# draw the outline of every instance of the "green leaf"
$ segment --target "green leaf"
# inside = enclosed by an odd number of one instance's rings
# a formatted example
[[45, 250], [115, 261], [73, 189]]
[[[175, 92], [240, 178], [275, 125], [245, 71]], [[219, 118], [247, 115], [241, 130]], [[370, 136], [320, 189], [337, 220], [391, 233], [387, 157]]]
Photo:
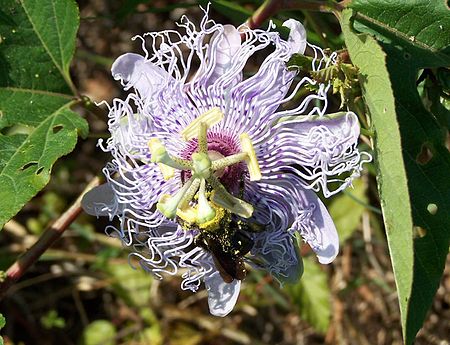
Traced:
[[197, 345], [201, 343], [203, 338], [203, 334], [200, 330], [196, 329], [191, 325], [185, 323], [177, 322], [171, 328], [169, 335], [169, 339], [170, 339], [169, 343], [173, 345]]
[[115, 280], [113, 286], [119, 296], [125, 300], [130, 305], [139, 306], [148, 301], [150, 297], [150, 289], [152, 281], [152, 277], [148, 273], [143, 270], [133, 268], [127, 265], [109, 265], [107, 270]]
[[300, 316], [314, 327], [318, 331], [324, 333], [327, 331], [329, 325], [331, 313], [331, 295], [327, 279], [327, 274], [322, 269], [321, 265], [312, 259], [310, 258], [303, 258], [304, 270], [304, 274], [299, 283], [292, 285], [286, 285], [285, 288], [289, 295], [292, 297], [293, 301], [298, 308]]
[[141, 344], [162, 345], [164, 342], [164, 338], [161, 331], [160, 327], [157, 325], [153, 325], [155, 326], [148, 327], [144, 329], [138, 335], [140, 343]]
[[40, 318], [41, 323], [44, 328], [49, 330], [53, 328], [58, 328], [62, 329], [66, 327], [66, 324], [65, 319], [59, 316], [57, 311], [53, 309], [47, 313]]
[[86, 122], [80, 117], [69, 109], [70, 103], [52, 113], [37, 126], [33, 128], [30, 134], [26, 135], [19, 134], [8, 136], [0, 134], [0, 186], [0, 198], [2, 202], [0, 206], [0, 222], [1, 226], [21, 209], [25, 203], [48, 183], [52, 166], [57, 159], [73, 150], [77, 141], [78, 132], [85, 136], [88, 130]]
[[117, 333], [116, 328], [110, 321], [104, 320], [96, 320], [90, 324], [86, 327], [82, 336], [81, 343], [83, 345], [112, 345], [116, 343], [115, 338]]
[[[355, 13], [344, 11], [341, 23], [352, 62], [360, 69], [360, 81], [376, 132], [376, 146], [379, 190], [392, 261], [396, 280], [402, 317], [402, 326], [406, 343], [411, 344], [424, 319], [431, 304], [442, 275], [450, 242], [450, 181], [447, 176], [450, 169], [450, 154], [445, 145], [445, 131], [434, 116], [426, 110], [417, 91], [416, 82], [419, 69], [446, 66], [450, 64], [449, 50], [450, 36], [441, 34], [441, 24], [450, 22], [449, 12], [444, 1], [405, 1], [398, 5], [387, 1], [366, 1], [358, 0], [353, 6], [361, 12]], [[355, 29], [365, 32], [358, 35]], [[375, 35], [379, 42], [369, 35]]]
[[352, 0], [351, 7], [357, 12], [356, 17], [358, 21], [368, 23], [380, 33], [384, 32], [392, 35], [393, 39], [400, 41], [409, 41], [413, 45], [431, 52], [436, 52], [445, 48], [449, 45], [450, 38], [448, 34], [450, 15], [446, 0], [405, 0], [398, 2], [387, 0]]
[[87, 135], [88, 129], [86, 121], [77, 114], [70, 110], [76, 91], [70, 78], [69, 68], [75, 47], [75, 38], [79, 23], [77, 4], [72, 0], [51, 0], [47, 1], [33, 0], [4, 0], [0, 9], [0, 186], [0, 197], [2, 201], [0, 208], [0, 227], [13, 216], [40, 190], [48, 183], [51, 169], [57, 159], [73, 150], [77, 141], [78, 134]]
[[359, 226], [362, 215], [366, 209], [365, 205], [368, 202], [366, 194], [365, 182], [361, 179], [358, 179], [352, 182], [354, 189], [333, 199], [333, 201], [328, 208], [339, 234], [340, 243], [344, 243], [353, 233]]
[[39, 0], [3, 0], [0, 18], [0, 31], [2, 38], [2, 42], [0, 46], [0, 76], [0, 87], [7, 87], [24, 89], [28, 91], [38, 90], [70, 94], [70, 90], [75, 90], [69, 75], [69, 68], [75, 47], [75, 38], [79, 23], [79, 18], [77, 6], [73, 0], [49, 0], [44, 2]]
[[[6, 321], [5, 317], [1, 314], [0, 315], [0, 330], [6, 325]], [[0, 345], [3, 345], [3, 339], [0, 335]]]

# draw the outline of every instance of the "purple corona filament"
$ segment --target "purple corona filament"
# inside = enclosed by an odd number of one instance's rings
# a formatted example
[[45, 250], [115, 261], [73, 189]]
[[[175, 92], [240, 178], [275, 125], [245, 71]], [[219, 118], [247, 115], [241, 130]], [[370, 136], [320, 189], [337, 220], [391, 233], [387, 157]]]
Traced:
[[[182, 276], [181, 288], [197, 291], [203, 281], [206, 285], [210, 310], [213, 315], [225, 316], [234, 308], [239, 292], [245, 263], [268, 271], [281, 283], [298, 281], [303, 270], [295, 233], [311, 246], [322, 264], [333, 262], [339, 250], [338, 234], [327, 210], [316, 194], [319, 190], [327, 198], [351, 185], [352, 180], [360, 175], [362, 164], [370, 159], [369, 155], [358, 151], [357, 144], [360, 129], [357, 117], [351, 112], [333, 116], [326, 115], [328, 84], [320, 84], [308, 77], [298, 78], [296, 72], [287, 69], [286, 64], [293, 53], [303, 54], [307, 48], [314, 56], [312, 69], [318, 70], [336, 62], [336, 54], [327, 57], [321, 49], [308, 43], [304, 27], [297, 21], [290, 19], [282, 24], [291, 30], [287, 40], [282, 39], [270, 23], [268, 30], [250, 29], [244, 25], [237, 27], [218, 24], [209, 19], [207, 11], [198, 28], [184, 16], [178, 24], [181, 32], [171, 30], [148, 33], [134, 38], [142, 43], [143, 55], [128, 53], [119, 57], [112, 66], [112, 75], [130, 92], [125, 100], [115, 99], [109, 107], [109, 129], [112, 137], [98, 144], [114, 158], [103, 170], [108, 182], [88, 193], [83, 200], [83, 207], [90, 214], [119, 219], [119, 227], [109, 225], [106, 232], [118, 236], [139, 261], [141, 267], [161, 279], [165, 274]], [[243, 71], [246, 64], [253, 55], [267, 48], [272, 49], [253, 76], [245, 77]], [[317, 89], [293, 105], [293, 97], [309, 83]]]

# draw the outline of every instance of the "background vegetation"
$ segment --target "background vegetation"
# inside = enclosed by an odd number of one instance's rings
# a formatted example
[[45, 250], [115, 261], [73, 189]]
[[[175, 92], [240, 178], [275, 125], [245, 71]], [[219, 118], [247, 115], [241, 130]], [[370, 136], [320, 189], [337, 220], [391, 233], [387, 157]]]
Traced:
[[[103, 234], [108, 219], [96, 219], [79, 212], [79, 207], [69, 208], [89, 183], [95, 182], [108, 158], [96, 145], [98, 138], [108, 137], [106, 112], [92, 103], [125, 95], [109, 74], [113, 59], [126, 52], [140, 52], [139, 43], [130, 40], [135, 34], [176, 28], [175, 21], [185, 14], [198, 23], [204, 13], [197, 7], [206, 1], [72, 0], [0, 0], [0, 226], [4, 225], [0, 235], [0, 313], [0, 326], [5, 344], [172, 344], [177, 345], [216, 344], [402, 344], [402, 330], [409, 345], [424, 322], [415, 344], [450, 344], [450, 281], [449, 258], [450, 218], [449, 155], [450, 17], [446, 1], [404, 1], [396, 5], [388, 1], [356, 0], [352, 2], [280, 1], [263, 1], [212, 1], [210, 15], [218, 22], [238, 25], [252, 16], [254, 25], [262, 25], [270, 15], [276, 23], [295, 17], [305, 24], [310, 42], [340, 52], [342, 60], [359, 68], [357, 74], [330, 74], [336, 93], [332, 96], [329, 112], [337, 111], [343, 98], [347, 106], [358, 114], [364, 129], [360, 146], [376, 155], [353, 189], [326, 201], [340, 235], [342, 252], [331, 266], [320, 266], [308, 246], [301, 247], [306, 269], [300, 284], [281, 287], [263, 272], [250, 271], [233, 314], [223, 319], [209, 316], [205, 290], [195, 294], [180, 291], [180, 277], [166, 277], [162, 282], [129, 267], [127, 254], [118, 241]], [[18, 267], [21, 278], [16, 284], [10, 266], [39, 239], [58, 239], [27, 271], [23, 266], [37, 258], [27, 256]], [[258, 56], [247, 70], [254, 71], [265, 56]]]

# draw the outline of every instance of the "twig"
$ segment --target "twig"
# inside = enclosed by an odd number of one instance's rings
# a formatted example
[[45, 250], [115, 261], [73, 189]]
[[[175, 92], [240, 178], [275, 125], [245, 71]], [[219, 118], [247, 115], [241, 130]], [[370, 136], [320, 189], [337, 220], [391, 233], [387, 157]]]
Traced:
[[262, 23], [275, 14], [280, 10], [285, 1], [270, 0], [266, 0], [254, 13], [246, 22], [247, 25], [250, 29], [254, 29], [260, 27]]
[[29, 267], [33, 265], [47, 249], [49, 249], [55, 241], [59, 239], [64, 232], [76, 218], [77, 218], [81, 211], [81, 200], [84, 194], [99, 184], [100, 182], [99, 178], [94, 178], [68, 210], [59, 217], [42, 235], [37, 242], [14, 263], [10, 267], [7, 271], [5, 279], [0, 284], [0, 300], [4, 297], [9, 288], [18, 280], [22, 277]]
[[81, 321], [84, 328], [88, 326], [89, 322], [89, 319], [86, 311], [81, 300], [79, 291], [77, 289], [73, 289], [72, 292], [73, 299], [77, 310], [80, 316]]
[[266, 0], [254, 13], [246, 22], [247, 26], [252, 29], [257, 28], [269, 18], [282, 10], [305, 10], [332, 13], [342, 10], [348, 1], [344, 1], [340, 3], [336, 3], [331, 1], [298, 0], [297, 0]]

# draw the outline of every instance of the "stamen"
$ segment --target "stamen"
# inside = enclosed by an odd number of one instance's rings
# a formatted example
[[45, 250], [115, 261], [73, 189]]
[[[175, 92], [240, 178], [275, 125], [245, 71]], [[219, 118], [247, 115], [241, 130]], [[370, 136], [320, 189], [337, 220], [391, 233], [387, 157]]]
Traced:
[[246, 162], [250, 176], [250, 181], [256, 181], [261, 179], [262, 177], [259, 165], [253, 145], [251, 139], [247, 133], [242, 133], [240, 136], [241, 147], [243, 152], [247, 154]]
[[213, 192], [212, 201], [218, 205], [228, 210], [233, 213], [245, 218], [250, 218], [252, 215], [254, 210], [252, 205], [242, 200], [231, 195], [215, 176], [212, 175], [208, 180], [214, 191]]
[[162, 163], [170, 167], [181, 170], [192, 170], [192, 164], [190, 161], [184, 160], [180, 158], [169, 155], [166, 149], [159, 139], [153, 137], [148, 143], [151, 155], [151, 162], [156, 163]]
[[212, 170], [214, 171], [223, 169], [227, 167], [238, 163], [247, 159], [248, 156], [247, 153], [242, 152], [232, 155], [216, 160], [212, 162]]
[[175, 218], [177, 211], [178, 205], [182, 202], [185, 195], [190, 188], [193, 183], [193, 178], [191, 178], [182, 186], [174, 196], [172, 196], [165, 194], [162, 196], [157, 204], [157, 209], [165, 216], [170, 219]]
[[211, 168], [212, 164], [210, 158], [209, 158], [207, 153], [199, 153], [197, 152], [192, 154], [193, 168], [193, 172], [195, 177], [207, 179], [211, 174]]
[[229, 216], [227, 211], [223, 208], [214, 204], [215, 203], [211, 203], [211, 205], [215, 212], [215, 217], [209, 221], [197, 225], [201, 229], [212, 232], [220, 228], [221, 226], [221, 222], [224, 217], [228, 215]]
[[199, 125], [198, 144], [198, 152], [203, 153], [207, 153], [208, 149], [207, 144], [207, 126], [205, 122], [201, 122]]
[[208, 129], [209, 128], [218, 123], [223, 119], [224, 115], [218, 107], [215, 107], [204, 113], [191, 122], [184, 130], [180, 133], [184, 140], [187, 141], [193, 139], [199, 132], [199, 126], [203, 121]]
[[200, 224], [206, 223], [214, 218], [216, 214], [215, 210], [212, 208], [206, 196], [206, 183], [205, 179], [201, 179], [200, 187], [198, 195], [198, 206], [197, 223]]
[[[165, 179], [169, 179], [174, 176], [174, 168], [182, 170], [192, 170], [192, 176], [174, 196], [163, 195], [157, 205], [158, 210], [168, 218], [173, 218], [177, 215], [187, 223], [192, 224], [196, 223], [201, 229], [214, 229], [218, 227], [220, 222], [227, 210], [244, 218], [250, 218], [254, 210], [252, 205], [230, 194], [213, 173], [223, 172], [225, 168], [243, 161], [247, 164], [250, 175], [250, 180], [254, 181], [261, 179], [261, 174], [255, 151], [251, 140], [247, 133], [241, 134], [240, 139], [242, 152], [211, 161], [208, 150], [207, 135], [208, 128], [216, 124], [223, 119], [223, 114], [219, 108], [213, 108], [200, 116], [184, 129], [181, 134], [185, 140], [190, 140], [197, 135], [198, 143], [198, 150], [192, 154], [190, 161], [170, 156], [161, 141], [155, 138], [151, 139], [148, 144], [151, 152], [151, 161], [158, 163]], [[206, 180], [213, 189], [209, 202], [206, 192]], [[197, 206], [189, 205], [197, 193]]]
[[191, 206], [187, 206], [189, 207], [179, 208], [178, 209], [176, 215], [186, 222], [190, 224], [194, 224], [197, 220], [197, 213], [198, 213], [196, 208]]
[[163, 177], [166, 181], [169, 180], [174, 177], [175, 173], [175, 169], [162, 163], [158, 163], [158, 165], [163, 176]]
[[200, 179], [196, 178], [194, 178], [193, 182], [189, 188], [186, 192], [181, 201], [179, 205], [179, 208], [185, 209], [186, 208], [190, 205], [189, 204], [196, 194], [199, 188], [200, 184]]

